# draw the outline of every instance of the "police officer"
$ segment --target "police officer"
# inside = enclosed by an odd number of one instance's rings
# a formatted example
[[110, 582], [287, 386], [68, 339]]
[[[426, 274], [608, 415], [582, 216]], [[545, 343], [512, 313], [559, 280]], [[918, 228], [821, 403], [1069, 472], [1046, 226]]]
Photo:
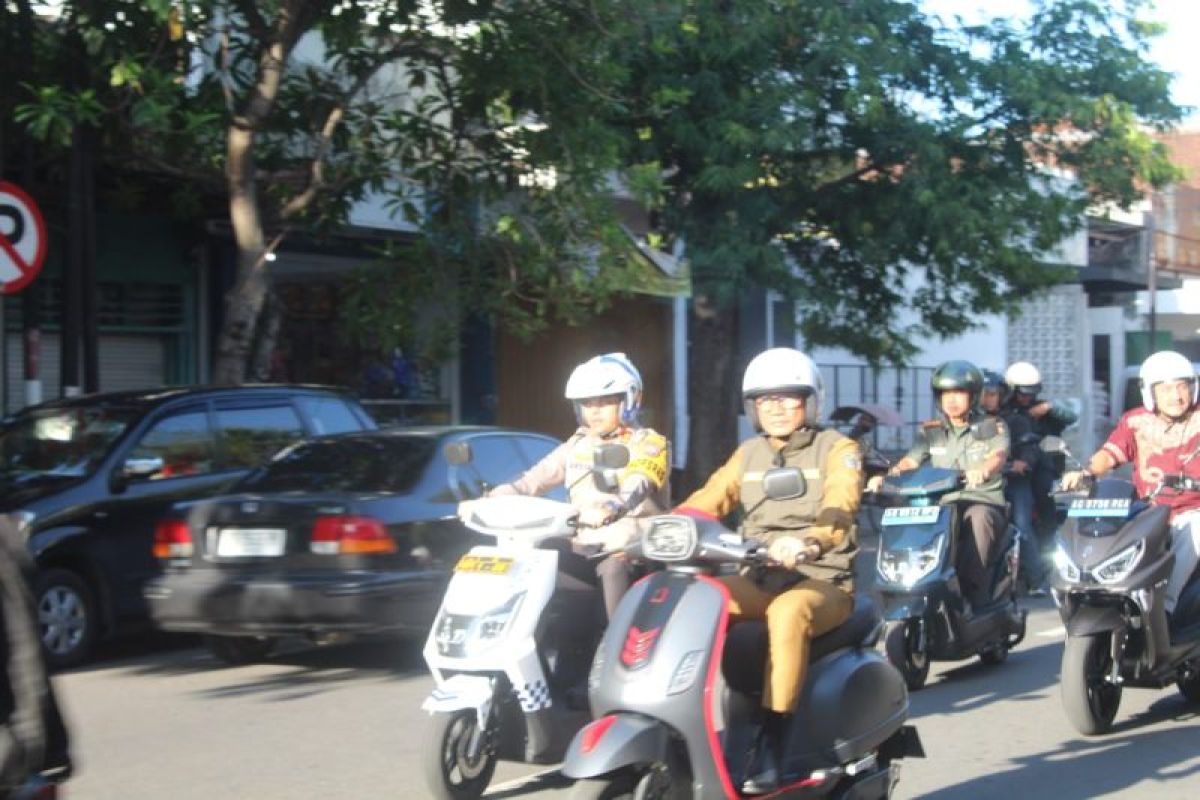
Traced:
[[[808, 356], [792, 348], [775, 348], [756, 355], [745, 371], [742, 391], [747, 416], [759, 433], [741, 444], [728, 461], [679, 507], [678, 512], [721, 518], [740, 508], [745, 515], [741, 527], [743, 536], [763, 542], [776, 566], [761, 573], [723, 577], [731, 597], [731, 613], [734, 618], [767, 620], [769, 648], [762, 699], [765, 719], [752, 751], [743, 793], [758, 794], [774, 791], [780, 780], [780, 765], [791, 715], [795, 712], [805, 677], [811, 639], [835, 628], [849, 618], [853, 608], [853, 558], [858, 548], [852, 523], [861, 498], [861, 458], [857, 444], [839, 432], [817, 426], [823, 392], [821, 374]], [[787, 466], [801, 470], [808, 487], [803, 497], [785, 502], [766, 502], [762, 478], [768, 469]]]
[[[611, 353], [595, 357], [573, 369], [563, 394], [573, 403], [579, 427], [567, 440], [514, 481], [493, 488], [487, 495], [539, 495], [564, 484], [570, 488], [570, 502], [580, 510], [576, 550], [621, 549], [638, 531], [635, 518], [664, 513], [669, 507], [669, 451], [667, 439], [653, 430], [640, 426], [638, 419], [643, 391], [641, 375], [624, 353]], [[591, 471], [594, 449], [604, 443], [621, 443], [630, 449], [630, 461], [622, 471], [616, 491], [605, 491], [584, 477]], [[632, 570], [622, 555], [604, 558], [594, 569], [601, 580], [607, 614], [611, 615], [631, 582]], [[593, 568], [566, 553], [561, 565], [568, 571]], [[459, 507], [460, 516], [469, 515], [470, 500]]]
[[915, 469], [927, 460], [933, 467], [963, 470], [966, 488], [943, 497], [943, 503], [953, 503], [959, 508], [960, 553], [957, 565], [964, 594], [974, 609], [990, 602], [990, 572], [996, 544], [1006, 526], [1003, 468], [1008, 456], [1009, 436], [1006, 423], [998, 417], [989, 417], [976, 407], [983, 387], [983, 377], [979, 369], [968, 361], [954, 360], [940, 365], [932, 375], [931, 386], [939, 412], [938, 417], [923, 424], [911, 449], [889, 472], [893, 475]]

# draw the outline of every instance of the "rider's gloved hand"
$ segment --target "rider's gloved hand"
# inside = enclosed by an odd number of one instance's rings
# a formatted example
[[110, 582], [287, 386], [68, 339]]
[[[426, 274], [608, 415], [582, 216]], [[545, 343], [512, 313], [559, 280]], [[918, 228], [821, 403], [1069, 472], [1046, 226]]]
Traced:
[[880, 475], [875, 475], [868, 479], [866, 484], [865, 491], [870, 492], [878, 492], [883, 484], [884, 476]]
[[611, 504], [606, 503], [586, 508], [580, 511], [578, 522], [581, 527], [594, 528], [601, 527], [610, 523], [617, 517], [617, 509]]
[[819, 545], [796, 537], [786, 536], [780, 536], [771, 541], [768, 547], [768, 557], [773, 561], [789, 569], [793, 569], [800, 564], [817, 558], [820, 554]]
[[1064, 491], [1074, 491], [1080, 486], [1086, 477], [1091, 477], [1091, 473], [1085, 470], [1078, 470], [1074, 471], [1069, 471], [1063, 474], [1061, 481], [1061, 489]]

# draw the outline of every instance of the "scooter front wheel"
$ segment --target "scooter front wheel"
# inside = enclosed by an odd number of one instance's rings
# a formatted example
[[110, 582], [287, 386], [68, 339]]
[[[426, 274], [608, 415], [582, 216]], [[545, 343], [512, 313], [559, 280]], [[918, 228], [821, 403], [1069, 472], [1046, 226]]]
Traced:
[[476, 711], [469, 709], [452, 712], [439, 712], [433, 715], [432, 729], [429, 733], [422, 759], [426, 785], [432, 796], [438, 800], [473, 800], [482, 796], [489, 784], [496, 768], [497, 761], [494, 722], [482, 734], [482, 738], [472, 752], [472, 743], [478, 728]]
[[909, 691], [916, 691], [923, 687], [927, 679], [930, 668], [930, 661], [927, 650], [922, 647], [920, 623], [917, 619], [888, 622], [884, 640], [885, 650], [888, 661], [899, 670]]
[[1120, 704], [1122, 688], [1106, 679], [1112, 670], [1111, 634], [1095, 634], [1087, 636], [1068, 637], [1065, 644], [1061, 668], [1061, 691], [1064, 709], [1070, 722], [1083, 735], [1096, 735], [1104, 733], [1110, 729]]

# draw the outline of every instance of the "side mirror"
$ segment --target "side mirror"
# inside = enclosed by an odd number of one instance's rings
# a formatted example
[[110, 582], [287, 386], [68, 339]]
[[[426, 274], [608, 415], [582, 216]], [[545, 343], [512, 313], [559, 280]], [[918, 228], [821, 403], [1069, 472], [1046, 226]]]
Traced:
[[629, 463], [629, 451], [627, 447], [621, 444], [604, 444], [597, 446], [593, 452], [593, 468], [594, 484], [600, 491], [612, 493], [618, 490], [620, 486], [620, 473]]
[[146, 479], [162, 471], [165, 465], [164, 460], [160, 457], [133, 458], [127, 459], [124, 463], [121, 470], [121, 477], [126, 480]]
[[772, 500], [787, 500], [801, 497], [807, 492], [807, 483], [800, 469], [789, 467], [769, 469], [763, 476], [763, 486], [765, 495]]
[[462, 466], [473, 462], [473, 455], [471, 447], [469, 443], [465, 441], [448, 442], [444, 447], [443, 452], [448, 463], [454, 466]]
[[612, 443], [614, 444], [602, 444], [594, 449], [593, 462], [596, 467], [606, 469], [622, 469], [628, 465], [630, 458], [629, 450], [625, 445]]
[[1040, 442], [1039, 447], [1043, 452], [1050, 453], [1067, 453], [1068, 451], [1065, 441], [1061, 438], [1056, 436], [1046, 436]]

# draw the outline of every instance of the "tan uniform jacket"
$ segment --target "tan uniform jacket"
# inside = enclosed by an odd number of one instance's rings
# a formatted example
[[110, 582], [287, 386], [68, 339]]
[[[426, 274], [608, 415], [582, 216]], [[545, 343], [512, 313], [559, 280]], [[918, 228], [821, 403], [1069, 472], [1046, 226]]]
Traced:
[[[596, 436], [583, 427], [513, 482], [495, 487], [488, 495], [540, 495], [560, 485], [569, 486], [571, 504], [581, 509], [609, 504], [620, 516], [617, 521], [597, 531], [581, 530], [578, 536], [582, 543], [603, 544], [608, 548], [620, 547], [639, 531], [633, 520], [664, 513], [670, 508], [669, 487], [669, 446], [666, 438], [649, 428], [622, 428], [608, 437]], [[629, 464], [621, 471], [617, 492], [607, 492], [596, 486], [590, 476], [595, 448], [600, 444], [622, 443], [630, 449]]]
[[[853, 557], [857, 549], [853, 518], [859, 506], [862, 488], [861, 456], [857, 443], [834, 430], [805, 429], [796, 433], [780, 448], [773, 447], [767, 437], [759, 436], [742, 443], [728, 461], [714, 473], [703, 487], [691, 495], [682, 505], [722, 517], [741, 507], [746, 514], [742, 527], [743, 535], [769, 544], [774, 538], [785, 535], [811, 540], [820, 546], [821, 554], [817, 560], [798, 569], [801, 575], [829, 580], [850, 592], [853, 584]], [[763, 500], [762, 476], [768, 468], [781, 466], [797, 467], [805, 477], [807, 490], [803, 497], [787, 501]]]

